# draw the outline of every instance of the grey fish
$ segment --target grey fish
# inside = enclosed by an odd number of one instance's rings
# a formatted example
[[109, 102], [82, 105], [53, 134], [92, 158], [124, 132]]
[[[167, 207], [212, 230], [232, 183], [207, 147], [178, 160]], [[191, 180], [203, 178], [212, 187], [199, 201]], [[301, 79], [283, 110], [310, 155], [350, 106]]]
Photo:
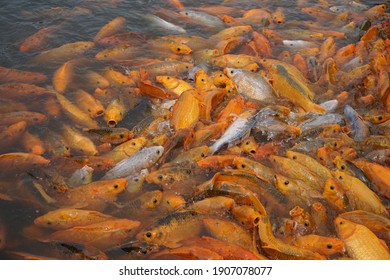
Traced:
[[349, 105], [345, 105], [344, 112], [344, 114], [346, 118], [347, 126], [350, 128], [351, 132], [351, 136], [355, 141], [360, 142], [365, 140], [370, 134], [370, 133], [369, 129], [367, 125], [362, 119], [358, 113], [350, 106]]
[[303, 132], [304, 132], [311, 129], [325, 125], [333, 124], [337, 124], [344, 125], [345, 122], [343, 116], [339, 114], [325, 114], [323, 115], [315, 115], [314, 117], [307, 120], [303, 122], [298, 126], [301, 130]]
[[87, 184], [92, 182], [93, 172], [94, 169], [90, 167], [87, 165], [86, 165], [81, 168], [75, 171], [71, 176], [68, 181], [68, 185], [71, 187], [76, 187], [78, 186]]
[[126, 158], [119, 162], [103, 176], [101, 180], [107, 180], [119, 178], [124, 178], [134, 174], [140, 171], [145, 168], [149, 168], [150, 167], [157, 162], [157, 161], [162, 155], [165, 149], [161, 146], [153, 146], [151, 147], [147, 147], [136, 153], [130, 157]]
[[222, 136], [211, 146], [209, 148], [209, 154], [213, 154], [220, 149], [226, 144], [233, 143], [241, 138], [249, 132], [256, 123], [255, 114], [256, 110], [248, 110], [238, 116], [230, 126], [226, 130]]

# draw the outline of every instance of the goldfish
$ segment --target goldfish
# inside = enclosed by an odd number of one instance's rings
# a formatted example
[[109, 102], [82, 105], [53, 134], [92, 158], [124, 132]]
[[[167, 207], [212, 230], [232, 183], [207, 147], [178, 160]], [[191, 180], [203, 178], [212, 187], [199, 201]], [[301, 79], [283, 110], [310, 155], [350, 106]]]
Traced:
[[57, 195], [55, 198], [61, 206], [71, 208], [79, 208], [87, 210], [102, 211], [106, 208], [108, 203], [113, 203], [116, 201], [118, 194], [122, 192], [126, 188], [127, 182], [125, 178], [119, 178], [121, 179], [103, 180], [95, 181], [85, 185], [70, 189], [64, 194]]
[[169, 214], [156, 222], [155, 224], [148, 228], [141, 231], [136, 235], [136, 239], [145, 241], [145, 242], [164, 246], [170, 248], [176, 248], [180, 246], [180, 242], [191, 237], [197, 237], [202, 230], [202, 225], [203, 225], [200, 214], [194, 211], [180, 211]]
[[60, 64], [71, 59], [76, 58], [82, 56], [85, 52], [94, 47], [95, 43], [87, 41], [80, 41], [72, 43], [68, 43], [56, 48], [50, 49], [42, 52], [31, 59], [31, 63], [43, 63]]
[[323, 195], [329, 203], [337, 209], [341, 211], [343, 211], [347, 209], [349, 205], [348, 198], [345, 192], [337, 182], [334, 178], [330, 177], [332, 178], [327, 179], [324, 186]]
[[37, 166], [45, 166], [49, 164], [50, 160], [45, 158], [42, 156], [30, 153], [16, 152], [12, 153], [8, 153], [2, 154], [0, 156], [0, 165], [3, 171], [4, 170], [22, 170], [20, 171], [27, 170], [33, 168]]
[[52, 80], [52, 82], [54, 90], [61, 94], [65, 94], [63, 93], [71, 86], [75, 72], [75, 60], [71, 60], [66, 62], [54, 72]]
[[99, 141], [103, 143], [109, 143], [114, 144], [116, 145], [121, 144], [132, 139], [134, 135], [133, 132], [126, 128], [122, 128], [116, 127], [118, 128], [108, 128], [90, 129], [86, 129], [87, 132], [92, 135], [97, 135]]
[[268, 216], [262, 216], [259, 220], [258, 231], [260, 239], [261, 245], [262, 250], [266, 252], [266, 256], [267, 256], [273, 259], [326, 259], [324, 256], [318, 253], [292, 245], [287, 244], [276, 238], [272, 230], [272, 226], [270, 220]]
[[208, 213], [224, 213], [231, 210], [235, 203], [234, 199], [224, 196], [215, 196], [206, 198], [203, 199], [195, 202], [191, 204], [187, 207], [187, 209], [196, 211], [196, 212], [205, 214]]
[[7, 67], [0, 66], [0, 82], [5, 83], [18, 83], [35, 84], [39, 84], [44, 82], [48, 79], [46, 75], [38, 72], [25, 71], [13, 68], [5, 68]]
[[78, 124], [89, 128], [97, 128], [98, 126], [97, 122], [94, 120], [87, 114], [78, 107], [71, 102], [68, 98], [59, 93], [55, 92], [54, 93], [64, 112], [69, 118]]
[[112, 219], [84, 226], [76, 226], [72, 228], [63, 230], [59, 230], [53, 233], [48, 237], [47, 241], [75, 242], [90, 245], [102, 250], [115, 247], [125, 243], [131, 239], [135, 235], [137, 228], [142, 224], [138, 221], [125, 219]]
[[243, 247], [256, 254], [257, 253], [257, 249], [253, 247], [252, 237], [249, 232], [234, 222], [229, 221], [221, 219], [213, 218], [204, 218], [203, 221], [205, 227], [207, 231], [211, 237], [221, 240], [237, 244]]
[[26, 130], [27, 124], [25, 121], [21, 121], [10, 125], [0, 133], [0, 144], [4, 147], [8, 146], [9, 145], [20, 138], [25, 132]]
[[172, 115], [171, 124], [175, 130], [179, 130], [185, 128], [190, 128], [194, 126], [199, 119], [200, 110], [199, 107], [199, 102], [191, 92], [187, 91], [182, 93], [172, 109]]
[[98, 42], [102, 39], [106, 37], [111, 36], [117, 33], [123, 29], [126, 24], [126, 20], [124, 17], [118, 16], [103, 26], [98, 32], [95, 36], [93, 40], [94, 42]]
[[94, 143], [87, 137], [81, 133], [76, 129], [64, 124], [62, 127], [62, 135], [64, 139], [64, 140], [73, 151], [81, 152], [82, 154], [89, 155], [94, 155], [98, 154], [98, 152]]
[[48, 228], [54, 230], [63, 230], [71, 228], [77, 226], [83, 226], [100, 222], [108, 220], [114, 217], [95, 211], [85, 210], [79, 209], [65, 208], [61, 208], [56, 210], [50, 211], [43, 215], [38, 217], [34, 220], [34, 224], [38, 226]]
[[123, 74], [122, 73], [111, 68], [107, 68], [104, 72], [103, 75], [105, 79], [110, 83], [108, 84], [113, 84], [119, 86], [133, 86], [135, 85], [135, 81], [130, 77]]
[[170, 90], [179, 96], [185, 91], [193, 89], [193, 86], [183, 80], [176, 78], [172, 76], [156, 76], [156, 81], [164, 85], [165, 88]]
[[30, 52], [41, 51], [46, 48], [46, 45], [47, 41], [50, 37], [58, 28], [57, 26], [50, 26], [48, 27], [43, 27], [39, 29], [39, 30], [23, 40], [20, 44], [19, 47], [19, 51], [22, 52]]
[[387, 179], [389, 174], [390, 170], [388, 167], [375, 163], [363, 160], [356, 160], [352, 162], [352, 163], [363, 171], [364, 173], [373, 184], [379, 193], [388, 198], [390, 197], [390, 186]]
[[350, 221], [340, 217], [336, 217], [334, 220], [334, 224], [336, 229], [337, 234], [341, 240], [343, 240], [348, 255], [355, 259], [366, 260], [389, 260], [390, 256], [389, 249], [377, 238], [373, 232], [366, 227], [362, 225], [354, 223]]
[[123, 119], [128, 110], [127, 106], [121, 98], [117, 98], [113, 100], [112, 100], [104, 112], [104, 118], [106, 122], [109, 127], [116, 127], [119, 122]]
[[22, 83], [6, 83], [0, 85], [0, 96], [1, 98], [10, 99], [20, 99], [39, 96], [44, 95], [49, 93], [50, 92], [46, 89], [32, 84]]
[[267, 166], [257, 161], [255, 161], [251, 159], [243, 157], [235, 157], [233, 160], [233, 164], [235, 165], [237, 169], [253, 173], [254, 174], [259, 178], [264, 180], [269, 183], [273, 182], [275, 174], [274, 170]]
[[145, 138], [141, 136], [127, 141], [115, 147], [114, 149], [107, 153], [103, 155], [105, 157], [111, 159], [116, 163], [126, 158], [131, 156], [143, 148], [146, 143], [146, 138]]
[[351, 176], [346, 173], [336, 170], [334, 174], [337, 180], [345, 192], [352, 208], [352, 210], [362, 210], [375, 213], [376, 214], [388, 215], [388, 212], [382, 203], [380, 199], [373, 191], [368, 188], [368, 186], [354, 176]]
[[246, 228], [255, 228], [257, 225], [259, 221], [260, 217], [260, 213], [253, 208], [253, 207], [246, 205], [238, 205], [232, 207], [231, 212], [232, 214], [238, 222]]
[[318, 235], [311, 234], [309, 235], [298, 236], [293, 242], [293, 245], [302, 248], [311, 250], [325, 256], [329, 256], [335, 254], [344, 252], [344, 243], [339, 239], [331, 237], [327, 237]]

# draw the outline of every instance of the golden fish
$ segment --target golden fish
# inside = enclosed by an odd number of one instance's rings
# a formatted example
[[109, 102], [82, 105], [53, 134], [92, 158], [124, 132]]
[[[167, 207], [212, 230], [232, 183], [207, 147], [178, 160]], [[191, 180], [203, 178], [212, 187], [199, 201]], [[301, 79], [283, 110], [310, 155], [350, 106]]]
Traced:
[[52, 82], [54, 89], [59, 93], [63, 94], [70, 86], [73, 80], [75, 64], [75, 60], [70, 60], [65, 63], [55, 71], [53, 75]]
[[119, 122], [123, 119], [128, 110], [127, 106], [121, 98], [117, 98], [113, 100], [112, 100], [108, 106], [107, 107], [104, 113], [104, 118], [106, 122], [109, 127], [116, 127]]
[[26, 71], [20, 70], [13, 68], [8, 68], [1, 66], [0, 67], [0, 82], [5, 83], [19, 83], [34, 84], [38, 84], [46, 81], [48, 77], [44, 74], [36, 72]]
[[92, 118], [95, 118], [103, 115], [105, 110], [103, 106], [99, 100], [95, 99], [92, 95], [87, 92], [83, 90], [80, 89], [74, 92], [74, 98], [75, 102], [78, 107]]
[[80, 152], [85, 155], [94, 155], [98, 154], [98, 152], [94, 143], [87, 137], [81, 133], [76, 129], [68, 125], [63, 124], [62, 129], [62, 135], [65, 141], [71, 149], [73, 151]]
[[199, 118], [200, 111], [199, 107], [199, 103], [192, 93], [188, 91], [182, 93], [177, 101], [174, 106], [172, 111], [172, 115], [171, 124], [176, 131], [180, 129], [194, 127], [197, 122]]
[[388, 215], [388, 211], [382, 203], [380, 199], [374, 192], [369, 189], [367, 185], [355, 177], [347, 174], [338, 170], [334, 172], [336, 178], [346, 193], [347, 196], [352, 209], [355, 210], [362, 210], [372, 212], [376, 214], [384, 215]]
[[130, 77], [123, 74], [122, 73], [111, 68], [107, 68], [104, 72], [103, 75], [105, 79], [107, 79], [110, 84], [120, 86], [131, 86], [131, 87], [135, 85], [135, 81]]
[[275, 237], [272, 231], [272, 226], [270, 220], [268, 216], [262, 216], [259, 221], [258, 229], [261, 245], [262, 250], [266, 252], [266, 255], [273, 259], [312, 259], [310, 260], [318, 259], [322, 260], [326, 258], [320, 254], [310, 250], [287, 244]]
[[3, 171], [10, 170], [16, 171], [19, 170], [23, 171], [26, 170], [33, 168], [37, 166], [44, 166], [49, 164], [50, 160], [47, 159], [39, 155], [34, 154], [30, 153], [14, 152], [16, 153], [11, 153], [1, 154], [0, 157], [0, 166]]
[[338, 253], [344, 253], [344, 243], [339, 239], [331, 237], [327, 237], [318, 235], [311, 234], [309, 235], [298, 236], [293, 242], [293, 245], [305, 249], [311, 250], [325, 256], [329, 256]]
[[77, 226], [69, 229], [57, 231], [53, 233], [48, 237], [48, 241], [75, 242], [90, 245], [102, 250], [119, 246], [130, 240], [135, 234], [137, 228], [142, 224], [138, 221], [125, 219], [112, 219], [110, 220], [104, 221], [84, 226]]
[[59, 93], [55, 92], [54, 93], [62, 108], [65, 114], [72, 120], [76, 123], [82, 126], [84, 126], [90, 128], [97, 128], [98, 126], [97, 122], [91, 118], [88, 114], [85, 113], [79, 108], [75, 105], [67, 98]]
[[131, 156], [140, 150], [146, 143], [146, 138], [142, 137], [138, 137], [133, 139], [132, 139], [123, 143], [119, 145], [109, 152], [105, 154], [104, 153], [104, 157], [112, 159], [115, 163], [116, 163], [126, 158]]
[[21, 121], [10, 125], [1, 132], [0, 133], [0, 145], [2, 146], [1, 150], [16, 141], [24, 134], [26, 130], [27, 124], [25, 121]]
[[334, 223], [336, 230], [337, 234], [340, 239], [344, 241], [345, 247], [348, 255], [354, 259], [361, 260], [390, 260], [390, 256], [389, 249], [377, 238], [375, 234], [366, 227], [362, 225], [354, 223], [348, 220], [338, 217], [334, 218]]
[[48, 26], [50, 27], [45, 27], [41, 28], [36, 32], [25, 39], [20, 43], [19, 47], [19, 51], [24, 52], [29, 52], [40, 51], [44, 49], [46, 43], [49, 38], [58, 28], [57, 26]]
[[191, 237], [196, 237], [201, 233], [203, 224], [199, 214], [194, 211], [184, 211], [182, 212], [178, 211], [170, 214], [157, 221], [156, 225], [148, 229], [144, 230], [140, 232], [136, 235], [137, 240], [142, 240], [148, 243], [156, 244], [165, 246], [169, 248], [175, 248], [180, 246], [180, 242]]
[[345, 211], [349, 205], [348, 198], [345, 192], [337, 182], [334, 178], [330, 178], [326, 180], [323, 192], [323, 195], [328, 202], [329, 203], [338, 210], [341, 211]]
[[246, 228], [255, 228], [257, 225], [261, 216], [259, 212], [254, 209], [253, 207], [246, 205], [240, 205], [236, 206], [232, 206], [231, 212], [235, 219], [242, 225]]
[[156, 76], [156, 81], [164, 85], [165, 88], [170, 90], [172, 91], [179, 96], [185, 91], [193, 89], [193, 86], [183, 80], [176, 78], [172, 76]]
[[22, 99], [32, 97], [40, 96], [48, 93], [50, 92], [46, 89], [32, 84], [22, 83], [8, 83], [4, 84], [0, 84], [0, 96], [1, 98], [12, 99], [12, 100], [17, 99]]
[[38, 226], [47, 228], [55, 230], [62, 230], [71, 228], [77, 226], [84, 226], [108, 220], [113, 218], [113, 217], [96, 211], [92, 211], [79, 209], [65, 208], [61, 208], [56, 210], [50, 211], [43, 215], [38, 217], [34, 220], [34, 224]]
[[197, 212], [201, 213], [206, 214], [225, 213], [231, 210], [234, 204], [235, 204], [234, 199], [228, 197], [222, 196], [215, 196], [211, 197], [205, 198], [199, 201], [195, 202], [187, 207], [187, 209], [196, 211]]
[[118, 16], [103, 26], [98, 32], [95, 36], [93, 40], [95, 42], [97, 42], [106, 37], [111, 36], [123, 29], [126, 24], [126, 20], [124, 17], [120, 16]]

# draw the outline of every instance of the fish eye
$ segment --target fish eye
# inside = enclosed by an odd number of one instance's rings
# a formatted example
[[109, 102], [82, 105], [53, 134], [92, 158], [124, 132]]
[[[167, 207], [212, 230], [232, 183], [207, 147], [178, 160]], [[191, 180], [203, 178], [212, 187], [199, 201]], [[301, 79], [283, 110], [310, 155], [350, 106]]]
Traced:
[[118, 189], [119, 186], [116, 184], [112, 187], [114, 187], [114, 189]]
[[246, 168], [246, 165], [245, 164], [241, 164], [242, 169], [243, 168]]
[[342, 225], [345, 223], [342, 221], [340, 221], [339, 224]]
[[328, 243], [330, 244], [327, 244], [327, 248], [330, 249], [333, 247], [332, 244]]
[[345, 170], [345, 166], [343, 164], [341, 167], [342, 170]]
[[122, 134], [119, 135], [120, 138], [124, 138], [124, 135]]
[[234, 71], [232, 70], [229, 72], [232, 74], [234, 74]]
[[343, 179], [343, 177], [341, 176], [339, 176], [339, 179]]
[[137, 178], [135, 178], [134, 181], [137, 182], [140, 180]]
[[153, 204], [155, 204], [159, 201], [156, 199], [155, 199], [153, 200]]
[[311, 224], [307, 221], [305, 221], [304, 224], [305, 227], [307, 227]]
[[178, 47], [177, 50], [178, 51], [180, 52], [181, 50], [182, 49]]
[[188, 16], [188, 12], [184, 12], [186, 13], [184, 14]]
[[251, 154], [255, 154], [257, 152], [255, 150], [251, 150], [250, 152]]
[[319, 157], [319, 158], [321, 161], [324, 160], [323, 157]]
[[330, 187], [331, 190], [334, 190], [335, 188], [332, 184]]
[[384, 117], [380, 116], [379, 115], [378, 120], [382, 120], [383, 118]]
[[36, 118], [33, 118], [34, 121], [38, 121], [38, 118], [34, 117]]
[[289, 183], [288, 179], [287, 181], [286, 179], [284, 182], [285, 185], [288, 185]]
[[201, 81], [204, 82], [205, 81], [202, 77]]
[[292, 159], [294, 159], [294, 160], [298, 158], [295, 156], [293, 156]]
[[162, 174], [161, 176], [160, 174], [157, 178], [158, 180], [162, 180], [163, 178]]
[[158, 151], [155, 153], [160, 154], [160, 150], [156, 150]]
[[47, 225], [52, 225], [52, 222], [49, 221], [48, 220]]
[[147, 231], [145, 235], [147, 238], [151, 238], [152, 234], [149, 230], [148, 233]]
[[130, 143], [134, 146], [137, 144], [134, 142]]
[[248, 141], [244, 144], [249, 145], [251, 143]]
[[170, 79], [169, 75], [167, 78], [168, 79]]
[[201, 153], [201, 156], [202, 158], [206, 156], [205, 155], [204, 153]]
[[191, 170], [187, 170], [186, 172], [187, 174], [191, 174], [193, 172]]

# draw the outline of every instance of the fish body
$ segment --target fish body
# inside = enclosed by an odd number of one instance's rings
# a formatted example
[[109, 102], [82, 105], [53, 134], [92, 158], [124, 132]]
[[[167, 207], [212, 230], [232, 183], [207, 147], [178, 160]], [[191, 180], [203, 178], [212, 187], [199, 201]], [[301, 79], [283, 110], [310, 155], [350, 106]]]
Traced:
[[187, 239], [191, 237], [197, 237], [201, 233], [203, 225], [200, 214], [194, 211], [179, 211], [167, 215], [156, 222], [153, 226], [138, 233], [136, 236], [137, 239], [145, 241], [145, 242], [164, 246], [170, 248], [175, 248], [180, 246], [180, 242]]
[[345, 115], [348, 127], [351, 129], [351, 135], [354, 140], [360, 142], [364, 141], [370, 134], [369, 128], [368, 127], [359, 115], [351, 106], [347, 105], [345, 105], [344, 111], [344, 115]]
[[214, 144], [209, 147], [209, 154], [213, 154], [222, 148], [225, 144], [229, 144], [233, 143], [243, 137], [247, 132], [251, 130], [255, 123], [255, 110], [249, 110], [239, 115], [230, 125], [219, 139], [214, 142]]
[[76, 129], [68, 125], [64, 124], [62, 127], [62, 135], [64, 140], [72, 150], [79, 152], [80, 152], [85, 155], [97, 155], [98, 153], [97, 149], [95, 145], [91, 140]]
[[90, 245], [102, 250], [105, 250], [109, 248], [120, 246], [130, 240], [135, 234], [137, 228], [142, 224], [138, 221], [125, 219], [112, 219], [84, 226], [77, 226], [69, 229], [57, 231], [51, 234], [48, 238], [49, 241], [74, 242]]
[[43, 215], [38, 217], [34, 220], [34, 224], [40, 227], [48, 228], [54, 230], [63, 230], [71, 228], [77, 226], [84, 226], [108, 220], [114, 217], [95, 211], [86, 210], [80, 209], [65, 208], [61, 208], [56, 210], [50, 211]]
[[103, 180], [118, 178], [124, 178], [128, 176], [136, 173], [145, 168], [150, 168], [162, 155], [165, 149], [161, 146], [153, 146], [151, 147], [147, 147], [143, 149], [129, 157], [124, 159], [119, 162], [102, 177]]
[[233, 80], [236, 86], [238, 93], [246, 98], [261, 101], [270, 101], [275, 100], [276, 96], [274, 91], [270, 84], [258, 73], [254, 73], [248, 70], [232, 68], [226, 68], [226, 72], [227, 76]]
[[390, 254], [389, 250], [376, 236], [373, 232], [366, 227], [362, 225], [354, 223], [350, 221], [340, 217], [336, 217], [334, 221], [335, 226], [337, 234], [340, 239], [344, 241], [345, 247], [348, 254], [350, 256], [354, 259], [361, 260], [390, 260]]

